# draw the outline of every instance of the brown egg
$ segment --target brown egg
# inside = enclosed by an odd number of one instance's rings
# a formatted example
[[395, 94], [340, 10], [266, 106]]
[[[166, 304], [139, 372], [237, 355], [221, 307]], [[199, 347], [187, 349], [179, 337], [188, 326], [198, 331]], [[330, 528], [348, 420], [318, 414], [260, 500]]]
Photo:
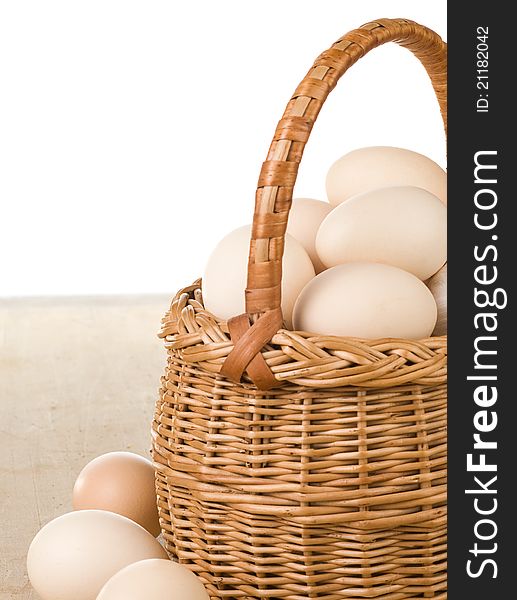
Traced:
[[97, 457], [85, 466], [80, 473], [75, 483], [73, 491], [73, 504], [74, 510], [94, 509], [105, 510], [120, 514], [134, 521], [143, 527], [154, 536], [159, 535], [160, 531], [156, 501], [154, 470], [152, 463], [148, 460], [138, 455], [127, 452], [112, 452]]

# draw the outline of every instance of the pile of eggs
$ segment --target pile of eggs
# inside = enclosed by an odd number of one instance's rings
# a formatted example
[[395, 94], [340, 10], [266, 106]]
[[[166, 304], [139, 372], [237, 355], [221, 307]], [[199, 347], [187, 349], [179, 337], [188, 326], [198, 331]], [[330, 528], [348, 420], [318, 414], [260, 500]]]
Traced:
[[[381, 338], [423, 339], [433, 335], [445, 335], [447, 330], [446, 276], [447, 245], [446, 172], [428, 157], [406, 149], [380, 146], [358, 149], [342, 157], [331, 166], [326, 179], [328, 202], [306, 198], [294, 199], [288, 221], [282, 268], [282, 310], [286, 328], [323, 335], [347, 336], [366, 339]], [[245, 312], [244, 297], [251, 226], [244, 226], [233, 231], [220, 241], [208, 260], [203, 277], [203, 293], [205, 308], [223, 321]]]
[[37, 534], [30, 545], [27, 557], [27, 568], [30, 581], [42, 600], [209, 600], [209, 596], [200, 580], [186, 567], [170, 560], [156, 536], [160, 534], [154, 480], [154, 469], [152, 463], [139, 455], [127, 452], [113, 452], [98, 457], [85, 466], [76, 481], [73, 491], [73, 511], [63, 515], [46, 524]]

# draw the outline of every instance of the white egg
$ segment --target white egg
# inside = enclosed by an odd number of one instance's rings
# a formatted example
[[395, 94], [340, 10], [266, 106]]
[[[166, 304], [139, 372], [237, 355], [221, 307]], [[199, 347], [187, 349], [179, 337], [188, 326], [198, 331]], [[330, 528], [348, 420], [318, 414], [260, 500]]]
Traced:
[[447, 263], [437, 273], [426, 282], [427, 285], [434, 297], [437, 305], [438, 314], [436, 326], [433, 332], [433, 336], [441, 336], [447, 334]]
[[328, 267], [349, 262], [365, 261], [390, 264], [408, 271], [423, 280], [427, 279], [440, 269], [447, 257], [447, 210], [437, 197], [423, 189], [409, 186], [382, 188], [357, 195], [335, 208], [323, 221], [316, 236], [316, 249], [321, 260]]
[[307, 198], [298, 198], [293, 200], [287, 227], [287, 233], [291, 235], [302, 244], [309, 255], [313, 264], [316, 273], [323, 271], [325, 267], [319, 258], [316, 251], [315, 244], [315, 240], [318, 229], [321, 223], [333, 208], [329, 203]]
[[[234, 230], [221, 240], [212, 253], [205, 268], [202, 283], [204, 304], [207, 310], [221, 319], [228, 319], [245, 312], [245, 303], [244, 296], [247, 280], [247, 269], [251, 230], [251, 226], [247, 225]], [[315, 271], [309, 256], [301, 244], [290, 235], [286, 235], [282, 267], [283, 273], [281, 292], [282, 296], [281, 305], [284, 319], [288, 328], [292, 327], [292, 313], [295, 301], [298, 295], [307, 282], [314, 277]]]
[[152, 558], [168, 559], [166, 552], [156, 539], [142, 527], [124, 516], [107, 511], [95, 510], [82, 510], [65, 514], [46, 524], [37, 534], [30, 545], [27, 558], [27, 570], [31, 583], [42, 600], [95, 600], [99, 592], [108, 579], [124, 567], [137, 561]]
[[329, 202], [335, 206], [360, 193], [382, 187], [408, 185], [423, 188], [435, 195], [445, 204], [447, 203], [447, 177], [445, 171], [437, 164], [426, 156], [407, 149], [383, 146], [376, 146], [358, 149], [351, 152], [338, 159], [331, 167], [327, 175], [326, 186]]
[[393, 338], [420, 339], [428, 337], [433, 330], [436, 322], [437, 310], [433, 296], [424, 283], [411, 274], [396, 267], [377, 263], [348, 263], [331, 268], [319, 274], [304, 287], [296, 303], [293, 316], [295, 330], [300, 330], [319, 334], [363, 338]]
[[149, 559], [134, 563], [124, 568], [117, 573], [106, 583], [97, 597], [97, 600], [209, 600], [209, 596], [203, 585], [196, 575], [187, 567], [169, 560], [157, 559]]

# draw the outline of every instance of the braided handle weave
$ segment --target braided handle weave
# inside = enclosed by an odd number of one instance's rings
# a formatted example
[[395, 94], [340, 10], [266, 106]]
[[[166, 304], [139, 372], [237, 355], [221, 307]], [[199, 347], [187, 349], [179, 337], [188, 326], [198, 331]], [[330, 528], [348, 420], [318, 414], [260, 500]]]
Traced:
[[395, 42], [413, 52], [427, 70], [439, 103], [445, 129], [447, 131], [447, 47], [438, 34], [423, 26], [405, 19], [380, 19], [349, 32], [319, 56], [292, 96], [277, 127], [266, 160], [263, 164], [258, 181], [249, 255], [247, 287], [245, 294], [247, 313], [231, 319], [228, 324], [234, 347], [223, 365], [222, 374], [234, 381], [239, 381], [245, 370], [259, 389], [269, 389], [277, 384], [260, 351], [282, 325], [281, 300], [282, 262], [285, 235], [293, 190], [304, 148], [321, 107], [341, 76], [367, 52], [387, 42]]

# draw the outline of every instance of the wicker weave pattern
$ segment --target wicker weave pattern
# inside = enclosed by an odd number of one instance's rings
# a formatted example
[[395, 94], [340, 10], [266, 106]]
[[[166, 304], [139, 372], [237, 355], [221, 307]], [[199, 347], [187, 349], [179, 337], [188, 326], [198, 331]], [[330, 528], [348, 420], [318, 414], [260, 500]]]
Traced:
[[[446, 599], [446, 422], [447, 338], [441, 337], [417, 341], [388, 339], [368, 341], [278, 330], [259, 355], [279, 386], [262, 392], [245, 373], [240, 384], [221, 375], [221, 370], [235, 346], [229, 327], [204, 309], [199, 281], [177, 293], [165, 317], [161, 334], [168, 350], [168, 362], [156, 408], [153, 431], [159, 511], [167, 550], [201, 577], [212, 598], [264, 598], [341, 600], [367, 598], [398, 600], [422, 598]], [[341, 52], [350, 53], [353, 62], [368, 49], [386, 40], [411, 39], [410, 46], [433, 73], [435, 90], [443, 95], [443, 60], [425, 54], [425, 48], [437, 49], [437, 35], [411, 22], [382, 20], [355, 31], [338, 41], [339, 55], [331, 49], [323, 55], [328, 73], [342, 60]], [[305, 143], [310, 128], [300, 120], [293, 135], [293, 121], [280, 121], [275, 140], [286, 127], [291, 137], [289, 154]], [[281, 191], [291, 168], [280, 167], [281, 177], [261, 174], [261, 182], [273, 186], [283, 181], [274, 191], [276, 206], [283, 196], [289, 205], [291, 191]], [[324, 97], [326, 90], [311, 79], [297, 90]], [[269, 307], [259, 302], [254, 322]], [[269, 266], [254, 283], [260, 283], [271, 272]], [[282, 224], [273, 232], [282, 239]], [[255, 230], [269, 237], [260, 224]], [[266, 244], [274, 250], [279, 243]]]
[[163, 333], [170, 353], [154, 423], [154, 448], [160, 516], [168, 551], [201, 575], [213, 598], [318, 598], [326, 600], [358, 598], [445, 598], [446, 562], [446, 338], [433, 338], [419, 342], [398, 340], [359, 341], [347, 338], [316, 337], [298, 332], [279, 331], [263, 354], [274, 373], [286, 379], [283, 387], [261, 393], [250, 383], [239, 386], [217, 375], [231, 347], [226, 323], [220, 323], [203, 308], [200, 288], [194, 285], [178, 293], [164, 321]]

